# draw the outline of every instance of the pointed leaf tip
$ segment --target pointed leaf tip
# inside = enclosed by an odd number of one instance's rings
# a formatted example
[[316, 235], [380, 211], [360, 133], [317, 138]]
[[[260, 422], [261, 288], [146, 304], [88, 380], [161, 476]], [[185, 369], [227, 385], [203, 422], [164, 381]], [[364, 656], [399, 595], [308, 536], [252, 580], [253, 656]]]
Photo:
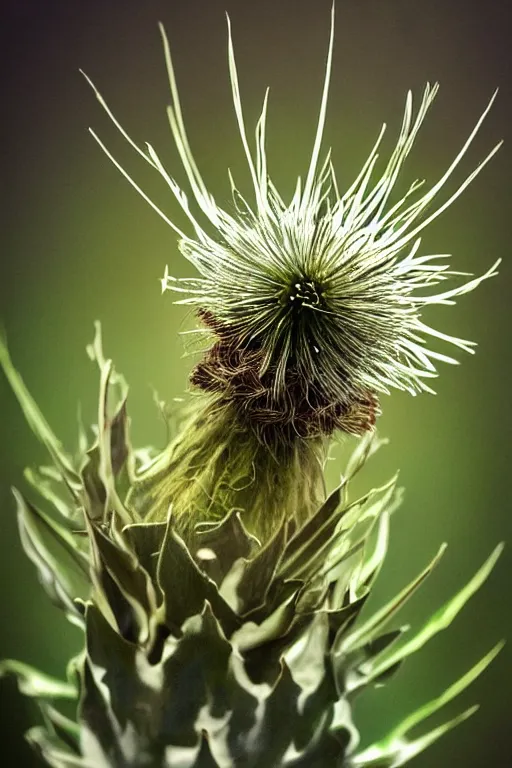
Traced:
[[433, 636], [449, 626], [467, 602], [477, 591], [487, 579], [494, 567], [504, 548], [503, 541], [494, 550], [468, 583], [452, 598], [447, 601], [407, 642], [390, 654], [379, 654], [369, 666], [368, 681], [374, 680], [388, 669], [423, 647]]

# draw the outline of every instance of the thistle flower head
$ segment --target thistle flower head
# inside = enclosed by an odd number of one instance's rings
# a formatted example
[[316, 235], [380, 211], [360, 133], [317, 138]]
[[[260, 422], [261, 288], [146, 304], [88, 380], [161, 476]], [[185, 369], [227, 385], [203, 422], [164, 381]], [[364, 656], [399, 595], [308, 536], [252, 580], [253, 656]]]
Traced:
[[193, 234], [186, 234], [151, 202], [96, 138], [121, 171], [180, 237], [180, 251], [200, 275], [178, 280], [165, 271], [161, 289], [185, 294], [180, 303], [197, 305], [203, 323], [215, 336], [215, 342], [195, 369], [191, 380], [202, 388], [229, 397], [255, 425], [275, 424], [301, 436], [328, 434], [336, 427], [359, 434], [373, 424], [378, 408], [377, 394], [395, 388], [412, 392], [433, 391], [427, 382], [437, 374], [434, 361], [457, 362], [452, 358], [429, 347], [432, 340], [442, 340], [471, 353], [472, 342], [444, 334], [422, 321], [421, 310], [430, 304], [453, 304], [456, 297], [468, 292], [496, 272], [497, 262], [484, 274], [448, 288], [440, 287], [448, 277], [464, 274], [450, 270], [446, 254], [423, 255], [420, 251], [422, 231], [462, 193], [500, 147], [499, 143], [446, 201], [434, 208], [432, 203], [466, 152], [492, 104], [494, 96], [451, 165], [434, 185], [420, 192], [424, 182], [416, 181], [398, 202], [390, 204], [391, 195], [439, 86], [427, 84], [419, 107], [415, 112], [411, 92], [407, 97], [402, 125], [395, 147], [379, 179], [373, 178], [385, 125], [353, 185], [340, 194], [329, 150], [323, 162], [320, 157], [332, 66], [334, 27], [334, 9], [319, 118], [311, 156], [304, 180], [298, 179], [292, 199], [285, 203], [268, 174], [266, 151], [267, 89], [252, 148], [245, 127], [229, 21], [229, 70], [236, 118], [253, 186], [252, 200], [243, 196], [229, 173], [234, 206], [227, 210], [219, 206], [203, 181], [188, 143], [168, 42], [161, 26], [172, 99], [168, 114], [171, 130], [192, 191], [193, 204], [164, 166], [151, 144], [144, 152], [128, 136], [98, 93], [101, 103], [130, 144], [163, 177], [188, 218]]

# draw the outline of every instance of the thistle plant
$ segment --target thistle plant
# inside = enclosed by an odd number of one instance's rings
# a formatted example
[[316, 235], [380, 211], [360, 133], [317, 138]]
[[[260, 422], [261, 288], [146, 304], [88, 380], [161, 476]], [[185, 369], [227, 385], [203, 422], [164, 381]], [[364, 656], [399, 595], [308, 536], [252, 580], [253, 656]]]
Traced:
[[[394, 188], [439, 87], [427, 85], [416, 111], [410, 92], [396, 145], [379, 177], [376, 168], [384, 127], [351, 188], [340, 194], [330, 151], [321, 155], [334, 46], [334, 5], [325, 77], [310, 163], [287, 203], [269, 177], [266, 152], [267, 90], [253, 140], [248, 140], [228, 17], [228, 60], [235, 115], [253, 186], [250, 196], [244, 196], [229, 173], [232, 202], [220, 208], [204, 182], [189, 146], [167, 36], [160, 25], [172, 101], [166, 113], [192, 196], [181, 189], [150, 143], [141, 148], [126, 132], [94, 85], [98, 100], [126, 141], [164, 180], [189, 222], [184, 232], [140, 188], [93, 131], [94, 138], [126, 178], [178, 235], [180, 251], [195, 272], [179, 280], [166, 269], [160, 285], [181, 303], [194, 306], [203, 347], [189, 379], [193, 388], [171, 441], [161, 450], [135, 450], [130, 442], [126, 382], [104, 355], [99, 323], [88, 353], [100, 371], [98, 418], [90, 433], [81, 430], [78, 456], [66, 452], [45, 421], [1, 343], [0, 361], [34, 433], [47, 447], [54, 466], [27, 471], [26, 478], [41, 496], [38, 506], [16, 490], [21, 541], [49, 596], [83, 632], [83, 650], [68, 664], [67, 681], [55, 680], [18, 661], [4, 661], [1, 670], [16, 675], [21, 692], [36, 699], [44, 720], [26, 735], [47, 765], [117, 768], [339, 767], [392, 767], [402, 765], [475, 711], [475, 707], [418, 737], [408, 733], [470, 684], [496, 656], [501, 643], [437, 698], [409, 715], [378, 743], [362, 750], [351, 704], [358, 693], [386, 682], [407, 657], [447, 626], [491, 571], [502, 549], [499, 545], [466, 586], [413, 633], [389, 623], [440, 561], [445, 545], [414, 581], [372, 615], [359, 617], [386, 555], [391, 515], [402, 499], [396, 478], [354, 500], [348, 496], [353, 477], [382, 444], [375, 431], [382, 396], [397, 388], [415, 394], [431, 391], [437, 362], [458, 362], [436, 348], [439, 341], [472, 353], [474, 344], [426, 325], [421, 312], [430, 304], [450, 304], [496, 273], [498, 262], [477, 278], [450, 269], [447, 254], [422, 254], [421, 232], [461, 194], [497, 151], [499, 143], [443, 203], [434, 203], [469, 147], [492, 104], [494, 95], [446, 173], [426, 191], [417, 180], [398, 202], [391, 202]], [[323, 474], [333, 437], [354, 434], [358, 442], [336, 488], [328, 492]], [[72, 701], [77, 715], [73, 720], [57, 704]]]

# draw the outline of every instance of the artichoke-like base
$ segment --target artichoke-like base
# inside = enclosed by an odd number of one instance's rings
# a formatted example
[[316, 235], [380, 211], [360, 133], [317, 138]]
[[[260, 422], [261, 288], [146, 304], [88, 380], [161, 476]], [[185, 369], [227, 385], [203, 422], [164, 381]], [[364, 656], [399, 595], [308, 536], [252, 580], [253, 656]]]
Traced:
[[[475, 708], [412, 741], [407, 733], [466, 687], [496, 655], [499, 645], [435, 700], [408, 716], [382, 741], [358, 753], [358, 733], [352, 721], [351, 707], [354, 696], [368, 687], [384, 684], [405, 659], [450, 622], [488, 575], [501, 551], [499, 546], [468, 584], [410, 638], [403, 627], [389, 630], [386, 625], [436, 566], [444, 547], [416, 579], [373, 615], [361, 621], [359, 617], [386, 552], [390, 516], [400, 500], [395, 479], [352, 502], [347, 496], [350, 480], [380, 444], [371, 434], [359, 442], [340, 485], [302, 522], [283, 518], [272, 535], [262, 542], [249, 531], [239, 510], [228, 510], [221, 520], [201, 521], [185, 529], [171, 507], [164, 521], [142, 502], [155, 498], [145, 452], [133, 451], [129, 443], [125, 383], [103, 356], [99, 334], [89, 351], [99, 364], [101, 377], [98, 423], [94, 443], [88, 448], [82, 436], [80, 457], [67, 455], [39, 412], [1, 345], [0, 360], [33, 430], [49, 449], [55, 467], [26, 474], [50, 510], [37, 507], [16, 491], [21, 540], [52, 600], [84, 631], [84, 651], [69, 663], [67, 682], [55, 680], [20, 662], [3, 661], [0, 671], [16, 675], [21, 691], [37, 700], [45, 723], [28, 731], [27, 738], [49, 766], [93, 768], [312, 768], [355, 767], [392, 768], [404, 763], [473, 712]], [[68, 699], [77, 703], [76, 722], [61, 714], [57, 702]]]

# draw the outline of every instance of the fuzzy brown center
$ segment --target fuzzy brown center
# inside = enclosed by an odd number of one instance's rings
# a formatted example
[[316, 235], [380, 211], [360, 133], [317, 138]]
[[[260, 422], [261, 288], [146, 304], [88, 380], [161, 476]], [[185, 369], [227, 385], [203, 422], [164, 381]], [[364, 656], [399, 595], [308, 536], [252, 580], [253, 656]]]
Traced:
[[[270, 444], [302, 438], [329, 436], [336, 430], [359, 435], [372, 428], [379, 413], [379, 403], [375, 393], [368, 390], [353, 393], [336, 399], [327, 397], [317, 382], [306, 380], [293, 363], [286, 368], [284, 387], [280, 393], [275, 391], [276, 365], [270, 365], [263, 371], [264, 351], [253, 343], [250, 348], [238, 343], [235, 333], [231, 332], [208, 311], [200, 310], [199, 315], [203, 322], [215, 333], [217, 340], [191, 372], [191, 383], [205, 391], [221, 394], [234, 405], [242, 421], [253, 427], [263, 442]], [[315, 287], [300, 285], [300, 300], [314, 300], [318, 294]]]

